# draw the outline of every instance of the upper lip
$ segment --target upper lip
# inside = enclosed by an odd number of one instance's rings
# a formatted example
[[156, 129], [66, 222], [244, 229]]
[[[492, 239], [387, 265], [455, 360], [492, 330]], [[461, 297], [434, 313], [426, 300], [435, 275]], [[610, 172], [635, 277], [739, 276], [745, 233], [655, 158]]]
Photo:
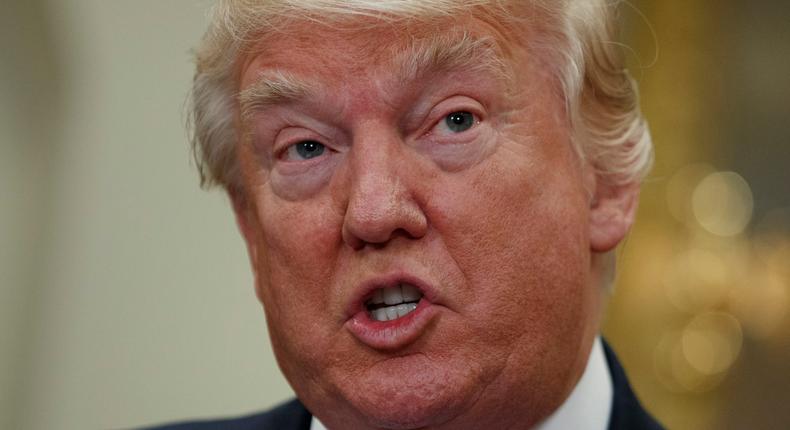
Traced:
[[429, 283], [414, 275], [404, 272], [394, 272], [389, 274], [372, 277], [360, 283], [355, 289], [346, 311], [346, 318], [350, 318], [362, 311], [367, 310], [366, 302], [372, 295], [375, 290], [382, 288], [395, 286], [402, 283], [413, 285], [420, 291], [424, 299], [435, 304], [436, 292]]

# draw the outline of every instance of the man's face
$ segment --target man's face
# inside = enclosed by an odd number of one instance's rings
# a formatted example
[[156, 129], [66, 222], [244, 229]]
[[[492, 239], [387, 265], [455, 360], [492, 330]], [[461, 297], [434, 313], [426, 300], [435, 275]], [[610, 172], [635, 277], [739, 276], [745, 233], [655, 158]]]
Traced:
[[[268, 38], [242, 62], [240, 91], [246, 90], [245, 140], [239, 152], [245, 192], [233, 198], [256, 276], [256, 291], [265, 308], [273, 347], [282, 370], [305, 405], [331, 428], [417, 428], [503, 428], [515, 420], [528, 426], [548, 415], [564, 400], [581, 373], [597, 329], [600, 289], [592, 284], [590, 240], [590, 174], [573, 152], [563, 117], [563, 102], [550, 76], [528, 52], [505, 40], [502, 29], [477, 20], [468, 20], [461, 31], [457, 25], [433, 30], [440, 38], [412, 33], [415, 42], [392, 29], [343, 32], [314, 25], [294, 25], [283, 35]], [[493, 52], [501, 58], [503, 67], [479, 67]]]

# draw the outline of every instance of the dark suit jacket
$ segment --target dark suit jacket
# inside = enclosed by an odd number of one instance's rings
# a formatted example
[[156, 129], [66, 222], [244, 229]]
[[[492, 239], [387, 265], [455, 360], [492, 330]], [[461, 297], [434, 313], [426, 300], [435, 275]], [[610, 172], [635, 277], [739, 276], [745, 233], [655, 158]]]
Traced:
[[[297, 398], [271, 410], [253, 415], [238, 418], [180, 423], [157, 427], [149, 430], [208, 430], [212, 429], [231, 430], [309, 430], [312, 416]], [[623, 369], [617, 360], [614, 353], [608, 345], [604, 343], [605, 352], [613, 383], [614, 393], [612, 410], [610, 416], [609, 430], [661, 430], [664, 428], [644, 410], [630, 387]], [[585, 430], [583, 429], [567, 429], [571, 430]]]

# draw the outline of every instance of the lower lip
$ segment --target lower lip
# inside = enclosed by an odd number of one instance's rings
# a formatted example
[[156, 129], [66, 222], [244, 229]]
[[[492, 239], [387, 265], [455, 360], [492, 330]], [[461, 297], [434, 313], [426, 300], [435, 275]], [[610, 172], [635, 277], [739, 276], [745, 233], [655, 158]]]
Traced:
[[418, 304], [417, 308], [407, 315], [391, 321], [379, 321], [372, 319], [367, 309], [363, 309], [351, 317], [345, 324], [347, 329], [358, 339], [363, 343], [375, 349], [386, 350], [395, 350], [406, 347], [418, 339], [425, 331], [439, 309], [424, 298]]

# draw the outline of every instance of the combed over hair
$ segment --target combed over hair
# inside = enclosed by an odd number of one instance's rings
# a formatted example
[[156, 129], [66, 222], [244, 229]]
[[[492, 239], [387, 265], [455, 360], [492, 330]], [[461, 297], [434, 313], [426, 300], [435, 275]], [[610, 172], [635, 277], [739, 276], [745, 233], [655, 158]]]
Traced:
[[616, 21], [619, 2], [611, 0], [263, 0], [219, 0], [213, 9], [210, 27], [196, 53], [197, 68], [190, 100], [191, 143], [203, 186], [221, 185], [226, 188], [240, 185], [235, 150], [239, 137], [236, 124], [238, 85], [235, 67], [237, 58], [256, 36], [280, 29], [285, 23], [300, 19], [322, 22], [347, 21], [363, 17], [392, 22], [400, 20], [426, 20], [448, 18], [476, 9], [505, 20], [512, 20], [513, 5], [528, 3], [542, 15], [545, 38], [538, 49], [546, 53], [565, 99], [567, 117], [576, 151], [595, 168], [599, 180], [615, 186], [637, 183], [646, 176], [652, 164], [653, 154], [649, 131], [639, 108], [638, 89], [625, 67], [621, 44], [616, 43]]

